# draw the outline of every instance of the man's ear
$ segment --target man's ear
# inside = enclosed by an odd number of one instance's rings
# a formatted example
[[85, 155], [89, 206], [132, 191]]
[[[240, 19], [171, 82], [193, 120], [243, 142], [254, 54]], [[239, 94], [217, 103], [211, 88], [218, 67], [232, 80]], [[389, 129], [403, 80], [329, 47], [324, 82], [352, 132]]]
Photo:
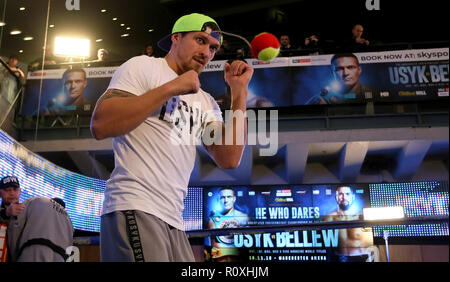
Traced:
[[175, 44], [181, 40], [182, 34], [180, 33], [175, 33], [171, 35], [172, 44]]

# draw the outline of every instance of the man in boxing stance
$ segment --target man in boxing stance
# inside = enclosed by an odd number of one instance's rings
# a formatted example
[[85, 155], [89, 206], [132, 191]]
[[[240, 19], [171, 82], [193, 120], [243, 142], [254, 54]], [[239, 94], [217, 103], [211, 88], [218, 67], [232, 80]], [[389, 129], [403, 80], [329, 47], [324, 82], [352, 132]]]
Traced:
[[[91, 131], [94, 137], [99, 140], [112, 137], [115, 157], [115, 168], [107, 184], [101, 220], [101, 235], [100, 244], [102, 261], [194, 261], [194, 256], [185, 232], [182, 215], [183, 203], [196, 154], [195, 145], [203, 143], [218, 166], [225, 169], [236, 168], [240, 162], [246, 138], [246, 124], [244, 118], [248, 87], [254, 70], [242, 60], [225, 64], [225, 80], [230, 86], [232, 94], [231, 113], [241, 113], [238, 118], [224, 121], [218, 106], [213, 97], [201, 89], [198, 76], [220, 47], [222, 38], [218, 24], [210, 17], [195, 13], [180, 17], [173, 26], [172, 33], [158, 42], [158, 46], [169, 53], [163, 58], [140, 56], [132, 58], [117, 69], [106, 92], [98, 100], [91, 122]], [[196, 140], [192, 143], [186, 142], [185, 135]], [[215, 141], [205, 143], [206, 139]]]

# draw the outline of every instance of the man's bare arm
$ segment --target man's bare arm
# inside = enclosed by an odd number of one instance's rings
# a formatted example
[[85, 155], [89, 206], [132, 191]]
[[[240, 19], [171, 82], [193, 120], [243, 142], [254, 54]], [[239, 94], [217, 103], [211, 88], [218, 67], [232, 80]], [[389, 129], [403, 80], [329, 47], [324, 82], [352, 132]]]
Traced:
[[[247, 138], [247, 123], [245, 118], [248, 89], [248, 85], [253, 74], [253, 69], [244, 62], [240, 61], [234, 61], [231, 65], [227, 63], [225, 65], [225, 79], [230, 86], [232, 99], [231, 104], [231, 117], [235, 116], [238, 118], [229, 118], [222, 127], [222, 142], [220, 143], [226, 145], [218, 145], [214, 144], [206, 146], [207, 150], [213, 158], [218, 166], [225, 169], [233, 169], [239, 166]], [[230, 133], [232, 133], [232, 139], [230, 139]]]
[[169, 91], [165, 91], [164, 87], [160, 87], [146, 93], [147, 95], [138, 96], [128, 92], [115, 89], [108, 89], [99, 99], [94, 110], [91, 121], [91, 134], [98, 140], [110, 137], [114, 137], [123, 135], [131, 131], [137, 127], [152, 113], [164, 104], [169, 98]]
[[123, 135], [137, 128], [149, 116], [157, 110], [169, 99], [173, 96], [195, 93], [199, 90], [200, 84], [198, 78], [198, 74], [194, 71], [188, 71], [177, 78], [147, 92], [139, 96], [123, 91], [115, 89], [111, 89], [104, 93], [95, 107], [91, 121], [91, 134], [98, 140], [111, 137], [115, 137]]

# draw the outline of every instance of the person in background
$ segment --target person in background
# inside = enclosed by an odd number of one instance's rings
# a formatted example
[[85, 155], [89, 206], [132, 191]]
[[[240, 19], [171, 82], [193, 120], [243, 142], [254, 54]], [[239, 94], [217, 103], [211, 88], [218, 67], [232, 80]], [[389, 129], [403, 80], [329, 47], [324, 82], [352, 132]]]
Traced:
[[69, 256], [66, 253], [66, 249], [73, 245], [73, 238], [74, 228], [71, 220], [65, 208], [65, 203], [61, 198], [33, 197], [23, 201], [24, 211], [18, 215], [16, 219], [11, 220], [8, 226], [7, 233], [8, 248], [9, 256], [8, 260], [12, 262], [65, 262]]
[[0, 194], [2, 201], [0, 208], [0, 221], [8, 221], [22, 213], [25, 208], [25, 206], [19, 202], [19, 199], [21, 194], [21, 190], [18, 178], [15, 176], [5, 176], [0, 181]]
[[105, 49], [101, 48], [103, 49], [99, 49], [97, 53], [97, 61], [102, 62], [108, 61], [109, 59], [109, 51]]
[[146, 55], [150, 57], [154, 57], [154, 49], [152, 44], [147, 44], [144, 49], [143, 54]]
[[343, 41], [343, 45], [342, 47], [344, 52], [360, 52], [367, 51], [370, 44], [370, 41], [365, 38], [363, 38], [364, 27], [360, 24], [355, 24], [352, 28], [351, 33], [352, 31], [352, 37]]
[[19, 61], [17, 56], [15, 55], [11, 55], [7, 63], [10, 69], [14, 72], [16, 76], [23, 79], [25, 76], [23, 72], [18, 66]]
[[284, 34], [279, 37], [280, 44], [280, 57], [284, 57], [293, 56], [294, 54], [292, 51], [295, 49], [291, 43], [291, 41], [289, 35], [285, 34]]

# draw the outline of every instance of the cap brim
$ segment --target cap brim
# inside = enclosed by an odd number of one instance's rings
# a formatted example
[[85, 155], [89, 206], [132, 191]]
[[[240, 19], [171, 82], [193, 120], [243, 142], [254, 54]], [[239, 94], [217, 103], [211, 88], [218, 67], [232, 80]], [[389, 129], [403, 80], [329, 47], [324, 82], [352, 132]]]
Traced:
[[173, 34], [169, 34], [157, 42], [158, 47], [167, 52], [169, 52], [172, 44], [171, 35]]
[[13, 187], [20, 188], [20, 184], [18, 183], [12, 182], [14, 183], [2, 184], [4, 185], [0, 187], [0, 191], [2, 189], [10, 188], [8, 187]]

